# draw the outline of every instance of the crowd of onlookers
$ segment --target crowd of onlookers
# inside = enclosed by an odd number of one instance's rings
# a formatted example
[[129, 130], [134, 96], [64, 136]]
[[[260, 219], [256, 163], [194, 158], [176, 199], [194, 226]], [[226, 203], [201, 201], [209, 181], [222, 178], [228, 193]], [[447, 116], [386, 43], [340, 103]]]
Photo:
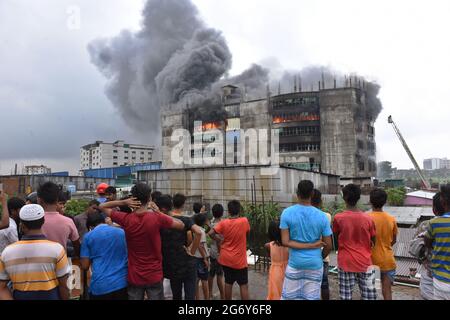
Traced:
[[[10, 199], [0, 191], [0, 200], [3, 210], [0, 222], [0, 299], [37, 300], [70, 299], [69, 279], [72, 269], [70, 258], [79, 258], [81, 268], [90, 275], [88, 290], [90, 300], [165, 300], [164, 279], [169, 282], [173, 300], [212, 300], [215, 282], [222, 300], [232, 300], [233, 284], [238, 283], [241, 300], [249, 300], [247, 240], [251, 224], [242, 214], [240, 201], [230, 201], [226, 209], [220, 204], [213, 205], [209, 211], [202, 203], [195, 203], [191, 209], [186, 207], [187, 198], [183, 194], [165, 195], [156, 191], [152, 193], [148, 185], [141, 183], [135, 185], [128, 196], [118, 200], [116, 188], [103, 184], [97, 187], [98, 198], [89, 202], [86, 212], [72, 218], [65, 213], [65, 207], [70, 195], [54, 183], [46, 182], [24, 200], [15, 197]], [[267, 300], [329, 300], [329, 253], [336, 248], [340, 300], [351, 300], [354, 287], [358, 285], [362, 300], [377, 300], [376, 276], [381, 278], [382, 295], [385, 300], [392, 299], [392, 285], [395, 279], [396, 263], [393, 251], [398, 231], [395, 218], [382, 210], [388, 197], [383, 189], [375, 189], [370, 193], [371, 213], [363, 212], [358, 205], [362, 190], [352, 183], [343, 188], [342, 193], [346, 206], [344, 211], [333, 216], [322, 211], [322, 196], [311, 181], [301, 181], [297, 189], [298, 203], [284, 210], [279, 220], [271, 221], [268, 230], [269, 243], [265, 246], [269, 253], [271, 262], [269, 274]], [[420, 287], [423, 299], [450, 300], [450, 185], [445, 185], [435, 197], [433, 209], [437, 217], [420, 225], [416, 237], [411, 243], [410, 251], [424, 266]]]

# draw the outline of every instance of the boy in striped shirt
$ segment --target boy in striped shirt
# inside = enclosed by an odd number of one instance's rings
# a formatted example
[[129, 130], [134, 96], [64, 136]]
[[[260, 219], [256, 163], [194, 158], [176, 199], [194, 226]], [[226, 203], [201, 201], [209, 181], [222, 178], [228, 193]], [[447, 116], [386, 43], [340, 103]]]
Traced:
[[[13, 299], [17, 300], [69, 300], [68, 278], [71, 268], [68, 261], [65, 250], [59, 243], [48, 241], [44, 235], [41, 228], [44, 223], [44, 209], [39, 205], [31, 204], [23, 207], [19, 212], [21, 227], [24, 233], [22, 240], [7, 247], [3, 252], [0, 259], [0, 300], [9, 300]], [[12, 295], [7, 286], [10, 280], [14, 289]]]
[[433, 275], [434, 297], [435, 300], [450, 300], [450, 184], [441, 187], [441, 203], [446, 213], [441, 216], [436, 218], [431, 221], [425, 238], [425, 245], [432, 250], [431, 270]]

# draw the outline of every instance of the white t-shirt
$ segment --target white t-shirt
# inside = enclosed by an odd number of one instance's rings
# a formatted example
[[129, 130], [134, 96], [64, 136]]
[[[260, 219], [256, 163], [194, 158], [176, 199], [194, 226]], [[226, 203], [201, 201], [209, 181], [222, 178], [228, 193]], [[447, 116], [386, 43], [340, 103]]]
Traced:
[[18, 240], [17, 224], [15, 222], [11, 217], [9, 220], [9, 227], [0, 231], [0, 255], [6, 247], [13, 243], [17, 242]]
[[[201, 238], [199, 248], [201, 245], [204, 249], [205, 248], [206, 253], [206, 257], [209, 257], [209, 251], [207, 245], [206, 237], [206, 233], [204, 229], [202, 227], [201, 230]], [[195, 257], [198, 258], [203, 258], [201, 254], [199, 249], [198, 248], [195, 254]]]

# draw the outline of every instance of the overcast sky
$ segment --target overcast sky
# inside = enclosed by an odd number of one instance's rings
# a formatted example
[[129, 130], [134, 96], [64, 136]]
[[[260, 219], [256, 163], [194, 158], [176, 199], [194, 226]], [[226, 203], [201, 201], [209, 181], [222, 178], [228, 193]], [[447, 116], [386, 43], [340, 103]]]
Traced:
[[[420, 164], [425, 157], [450, 157], [450, 145], [448, 137], [448, 122], [450, 118], [450, 43], [447, 38], [450, 27], [450, 0], [419, 1], [305, 0], [193, 0], [207, 24], [222, 31], [233, 54], [233, 74], [239, 73], [255, 62], [267, 64], [276, 59], [287, 69], [305, 67], [309, 65], [326, 65], [345, 72], [356, 72], [378, 82], [382, 87], [380, 97], [385, 107], [376, 124], [377, 135], [378, 161], [389, 160], [397, 167], [410, 169], [412, 165], [387, 121], [388, 115], [392, 114]], [[127, 127], [104, 94], [105, 79], [92, 64], [86, 48], [89, 42], [100, 37], [113, 37], [124, 29], [139, 30], [144, 0], [0, 0], [0, 173], [10, 173], [12, 165], [43, 164], [50, 166], [54, 171], [69, 170], [75, 174], [79, 166], [79, 146], [98, 140], [111, 141], [123, 139], [133, 143], [153, 144], [152, 139]], [[80, 10], [81, 24], [79, 29], [71, 29], [70, 9], [73, 5]]]

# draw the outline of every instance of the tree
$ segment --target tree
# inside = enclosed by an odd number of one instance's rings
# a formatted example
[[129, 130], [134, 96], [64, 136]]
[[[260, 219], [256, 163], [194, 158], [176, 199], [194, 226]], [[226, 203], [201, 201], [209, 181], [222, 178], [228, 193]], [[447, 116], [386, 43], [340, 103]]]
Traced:
[[406, 190], [403, 188], [390, 188], [386, 190], [386, 192], [388, 196], [388, 204], [391, 206], [403, 206], [406, 196]]

